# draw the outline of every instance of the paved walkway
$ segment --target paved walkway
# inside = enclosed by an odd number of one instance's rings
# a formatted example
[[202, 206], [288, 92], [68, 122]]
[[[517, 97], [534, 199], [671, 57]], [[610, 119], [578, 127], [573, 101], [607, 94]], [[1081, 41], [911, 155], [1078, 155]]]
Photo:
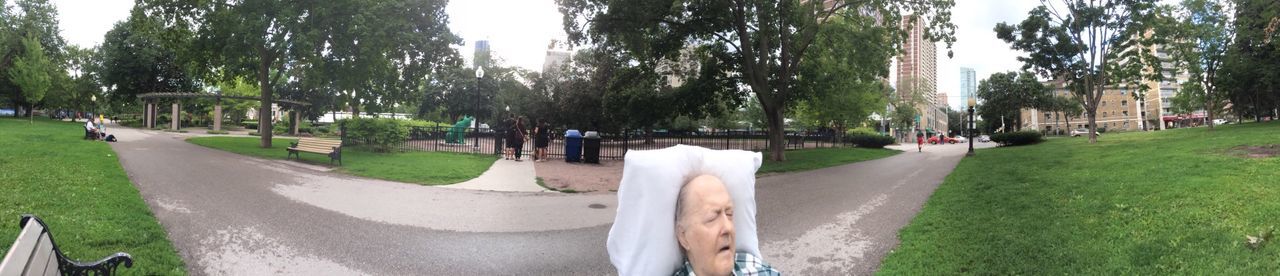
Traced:
[[[617, 197], [613, 193], [575, 194], [483, 191], [415, 185], [361, 178], [203, 148], [182, 141], [187, 135], [135, 129], [115, 128], [122, 142], [112, 144], [136, 186], [169, 234], [192, 273], [208, 275], [285, 274], [388, 275], [455, 274], [552, 274], [597, 275], [613, 273], [604, 245]], [[960, 159], [964, 145], [929, 146], [924, 153], [909, 152], [883, 159], [806, 172], [760, 178], [757, 195], [762, 249], [767, 260], [790, 274], [871, 274], [883, 256], [897, 244], [896, 232], [912, 218], [935, 187]]]
[[447, 188], [493, 191], [528, 192], [552, 192], [536, 184], [536, 175], [534, 163], [531, 159], [519, 162], [511, 160], [499, 159], [485, 172], [476, 178], [457, 184], [441, 186]]

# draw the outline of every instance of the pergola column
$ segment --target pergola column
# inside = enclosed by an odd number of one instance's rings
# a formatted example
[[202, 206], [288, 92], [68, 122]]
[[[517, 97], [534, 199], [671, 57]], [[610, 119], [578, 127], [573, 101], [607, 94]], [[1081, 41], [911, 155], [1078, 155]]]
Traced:
[[222, 109], [221, 102], [219, 99], [215, 104], [214, 110], [213, 129], [216, 131], [221, 131], [222, 115]]
[[143, 124], [144, 128], [149, 128], [150, 120], [150, 102], [148, 101], [144, 101], [143, 119]]
[[179, 116], [180, 112], [179, 101], [175, 100], [172, 104], [171, 127], [172, 130], [179, 130], [180, 126], [179, 125]]

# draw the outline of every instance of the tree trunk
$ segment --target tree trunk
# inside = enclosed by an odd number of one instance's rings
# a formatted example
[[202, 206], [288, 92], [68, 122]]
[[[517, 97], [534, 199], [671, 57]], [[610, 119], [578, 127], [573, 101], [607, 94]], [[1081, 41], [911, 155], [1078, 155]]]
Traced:
[[784, 140], [785, 124], [783, 116], [784, 112], [781, 106], [772, 108], [762, 103], [764, 106], [769, 131], [768, 136], [770, 150], [771, 160], [776, 161], [785, 161], [785, 149]]
[[1206, 101], [1204, 106], [1207, 120], [1206, 123], [1210, 131], [1214, 130], [1214, 118], [1212, 94], [1210, 93], [1205, 93], [1210, 95], [1206, 96]]
[[272, 119], [272, 89], [269, 77], [270, 66], [273, 58], [263, 49], [259, 48], [260, 59], [258, 67], [258, 80], [260, 87], [261, 94], [260, 101], [258, 132], [261, 140], [260, 144], [262, 148], [272, 148], [273, 125]]

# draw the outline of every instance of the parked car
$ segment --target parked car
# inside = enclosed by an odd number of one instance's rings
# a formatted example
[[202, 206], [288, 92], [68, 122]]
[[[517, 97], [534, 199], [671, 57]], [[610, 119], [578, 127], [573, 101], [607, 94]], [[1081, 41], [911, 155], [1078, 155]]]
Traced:
[[977, 138], [977, 140], [980, 142], [986, 143], [987, 142], [991, 142], [990, 137], [991, 136], [986, 135], [982, 135]]
[[1217, 119], [1213, 120], [1213, 122], [1215, 125], [1221, 125], [1230, 124], [1231, 122], [1225, 119]]
[[[1071, 136], [1074, 137], [1085, 135], [1089, 134], [1089, 130], [1086, 128], [1078, 128], [1080, 129], [1076, 129], [1071, 132]], [[1094, 132], [1096, 136], [1102, 136], [1099, 132]]]
[[956, 136], [953, 140], [957, 143], [968, 143], [968, 139], [966, 137], [960, 136]]
[[955, 138], [947, 137], [943, 137], [941, 138], [946, 140], [940, 140], [940, 136], [935, 136], [930, 138], [929, 137], [928, 143], [933, 144], [945, 143], [954, 144], [958, 142]]

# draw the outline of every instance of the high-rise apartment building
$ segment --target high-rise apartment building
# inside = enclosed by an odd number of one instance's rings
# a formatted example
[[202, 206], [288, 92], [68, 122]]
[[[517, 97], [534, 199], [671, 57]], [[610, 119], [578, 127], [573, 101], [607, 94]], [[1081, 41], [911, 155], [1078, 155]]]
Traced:
[[940, 131], [946, 128], [946, 120], [940, 121], [935, 118], [945, 118], [945, 114], [938, 117], [939, 103], [936, 97], [937, 90], [936, 65], [936, 42], [925, 39], [925, 29], [927, 25], [923, 18], [915, 16], [905, 16], [902, 22], [903, 28], [908, 30], [909, 36], [903, 44], [902, 54], [898, 57], [897, 84], [896, 88], [900, 92], [899, 96], [905, 99], [918, 95], [922, 97], [916, 109], [919, 116], [917, 127], [923, 130], [931, 130]]
[[491, 55], [489, 42], [486, 40], [477, 40], [475, 43], [475, 49], [473, 57], [473, 65], [480, 67], [490, 67]]
[[966, 67], [960, 67], [960, 104], [966, 109], [970, 98], [976, 98], [976, 89], [977, 85], [976, 78], [976, 74], [974, 69]]

